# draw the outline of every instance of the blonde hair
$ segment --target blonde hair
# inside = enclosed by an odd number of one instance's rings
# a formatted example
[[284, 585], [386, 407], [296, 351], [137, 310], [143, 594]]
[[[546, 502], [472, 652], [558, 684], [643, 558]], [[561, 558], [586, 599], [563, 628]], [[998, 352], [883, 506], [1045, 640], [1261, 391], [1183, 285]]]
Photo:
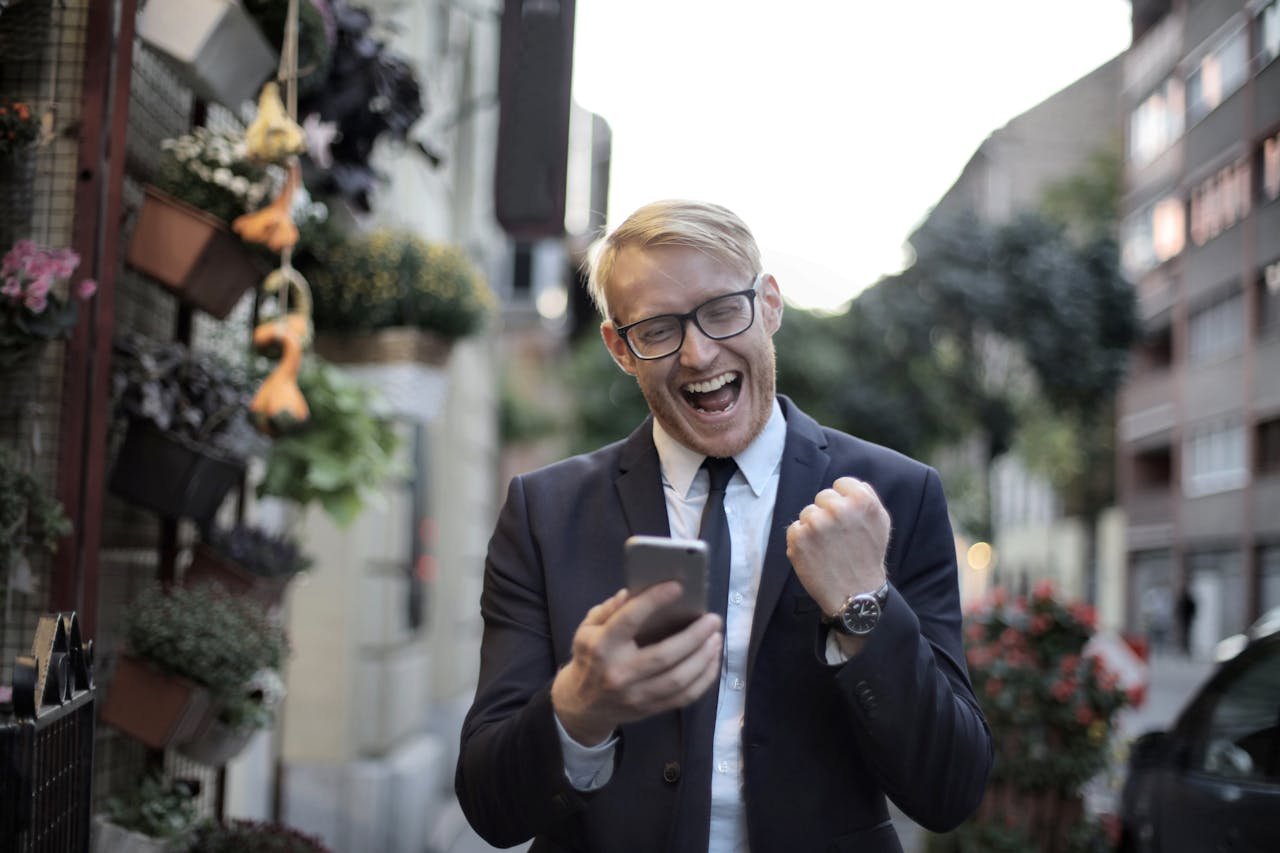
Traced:
[[661, 200], [642, 206], [592, 248], [586, 264], [588, 294], [603, 318], [608, 319], [607, 291], [618, 252], [625, 247], [685, 246], [702, 251], [745, 276], [755, 276], [761, 268], [759, 249], [748, 227], [736, 214], [722, 206], [704, 202], [684, 200]]

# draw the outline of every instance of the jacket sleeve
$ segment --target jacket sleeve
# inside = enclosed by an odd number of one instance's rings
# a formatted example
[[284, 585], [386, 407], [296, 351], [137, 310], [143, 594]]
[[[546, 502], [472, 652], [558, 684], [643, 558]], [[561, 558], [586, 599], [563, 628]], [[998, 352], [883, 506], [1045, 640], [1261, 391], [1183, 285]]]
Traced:
[[889, 566], [890, 593], [879, 624], [860, 653], [841, 666], [836, 679], [853, 712], [855, 737], [885, 793], [911, 818], [931, 831], [946, 832], [963, 822], [980, 803], [993, 759], [991, 735], [972, 690], [964, 660], [955, 547], [940, 482], [934, 470], [927, 468], [915, 516], [894, 519], [894, 536], [902, 536], [897, 563]]
[[463, 725], [454, 786], [461, 806], [474, 829], [488, 842], [504, 848], [546, 832], [582, 809], [585, 796], [574, 790], [567, 779], [550, 699], [550, 685], [556, 670], [540, 557], [528, 525], [526, 498], [522, 479], [514, 478], [489, 547], [481, 603], [484, 627], [476, 697]]

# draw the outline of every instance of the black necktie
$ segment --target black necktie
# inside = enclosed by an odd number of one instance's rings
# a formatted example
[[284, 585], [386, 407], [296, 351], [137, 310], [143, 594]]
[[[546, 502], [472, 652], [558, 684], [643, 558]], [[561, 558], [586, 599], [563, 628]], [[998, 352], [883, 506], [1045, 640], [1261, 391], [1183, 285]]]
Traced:
[[710, 482], [708, 497], [701, 517], [699, 538], [707, 543], [709, 550], [708, 611], [717, 613], [724, 619], [726, 612], [728, 583], [730, 571], [731, 543], [724, 503], [727, 486], [738, 468], [732, 457], [723, 458], [707, 457], [701, 466], [708, 471]]
[[[673, 851], [703, 851], [707, 850], [711, 798], [712, 752], [719, 688], [719, 683], [712, 685], [701, 697], [683, 710], [684, 765], [681, 780], [681, 793], [669, 849]], [[710, 476], [710, 486], [700, 525], [699, 537], [709, 546], [708, 609], [724, 617], [726, 613], [731, 551], [730, 536], [724, 505], [725, 491], [737, 467], [733, 459], [708, 457], [703, 464]]]

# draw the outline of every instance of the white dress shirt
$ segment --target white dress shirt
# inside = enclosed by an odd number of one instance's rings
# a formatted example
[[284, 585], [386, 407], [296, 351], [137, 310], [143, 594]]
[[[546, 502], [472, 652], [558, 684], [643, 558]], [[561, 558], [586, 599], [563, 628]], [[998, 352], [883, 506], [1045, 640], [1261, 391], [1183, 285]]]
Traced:
[[[736, 853], [749, 850], [742, 796], [743, 777], [741, 735], [747, 684], [747, 656], [754, 611], [776, 499], [786, 434], [786, 421], [775, 398], [770, 419], [755, 440], [735, 460], [739, 468], [726, 488], [725, 509], [731, 540], [731, 560], [725, 623], [725, 641], [713, 743], [709, 853]], [[705, 456], [680, 445], [654, 420], [654, 440], [659, 457], [671, 536], [678, 538], [697, 538], [709, 487], [709, 475], [700, 469]], [[612, 774], [615, 737], [596, 747], [585, 747], [573, 741], [558, 722], [568, 779], [578, 790], [593, 790], [607, 783]]]

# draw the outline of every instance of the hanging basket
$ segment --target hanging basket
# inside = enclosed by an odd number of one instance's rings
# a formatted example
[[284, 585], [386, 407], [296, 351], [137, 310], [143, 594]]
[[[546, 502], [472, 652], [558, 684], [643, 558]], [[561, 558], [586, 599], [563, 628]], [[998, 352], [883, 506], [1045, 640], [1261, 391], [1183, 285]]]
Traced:
[[150, 47], [159, 53], [194, 93], [208, 100], [220, 102], [235, 111], [246, 101], [253, 98], [264, 81], [276, 70], [277, 56], [253, 20], [236, 0], [149, 0], [138, 13], [136, 27], [138, 36]]
[[225, 724], [217, 719], [217, 707], [211, 707], [195, 732], [190, 738], [177, 745], [177, 751], [184, 756], [198, 763], [211, 767], [220, 767], [237, 756], [243, 751], [258, 730], [253, 728], [234, 728]]
[[188, 518], [203, 522], [213, 516], [232, 487], [239, 483], [245, 471], [244, 461], [196, 444], [180, 436], [164, 432], [147, 421], [132, 419], [116, 460], [109, 486], [112, 493], [169, 519]]
[[268, 577], [254, 574], [202, 542], [193, 549], [192, 560], [183, 577], [184, 584], [189, 586], [206, 583], [216, 583], [232, 594], [250, 597], [262, 603], [269, 608], [277, 606], [281, 603], [284, 593], [292, 576], [276, 576]]
[[157, 280], [183, 301], [219, 319], [224, 319], [248, 290], [256, 286], [264, 272], [250, 250], [222, 221], [147, 184], [145, 198], [129, 246], [126, 259], [130, 266]]
[[412, 327], [393, 327], [366, 332], [318, 332], [312, 345], [315, 352], [331, 362], [344, 365], [366, 364], [413, 363], [440, 368], [447, 364], [453, 348], [453, 342], [432, 332]]
[[126, 654], [120, 656], [101, 714], [101, 721], [124, 732], [152, 749], [161, 749], [190, 740], [199, 730], [210, 709], [211, 697], [206, 689], [187, 679], [164, 672], [147, 662]]

